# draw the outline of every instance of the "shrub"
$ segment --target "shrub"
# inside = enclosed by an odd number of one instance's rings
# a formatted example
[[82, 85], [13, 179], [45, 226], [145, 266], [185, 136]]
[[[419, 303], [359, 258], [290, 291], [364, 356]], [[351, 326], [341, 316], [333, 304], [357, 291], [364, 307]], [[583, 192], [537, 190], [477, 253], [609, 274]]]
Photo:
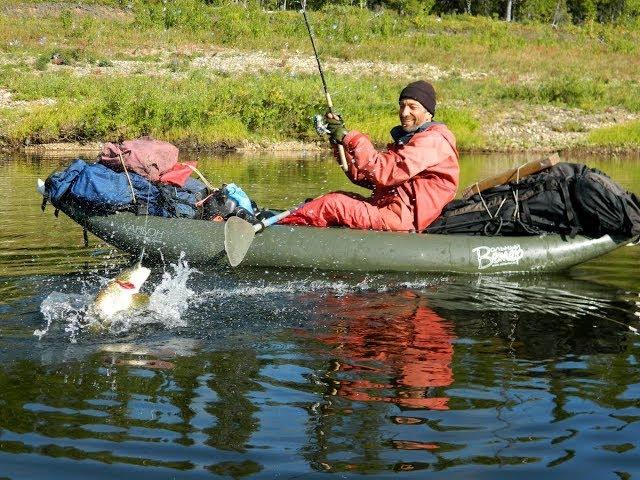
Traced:
[[211, 9], [198, 0], [173, 0], [169, 1], [157, 0], [134, 0], [133, 7], [136, 23], [140, 27], [159, 27], [164, 29], [177, 28], [200, 30], [210, 27], [211, 23]]
[[437, 112], [437, 119], [447, 124], [448, 128], [456, 135], [458, 149], [473, 149], [480, 148], [483, 143], [483, 139], [480, 128], [480, 123], [473, 114], [466, 110], [458, 108], [442, 107]]
[[579, 107], [594, 107], [594, 102], [603, 97], [605, 91], [605, 87], [601, 82], [587, 78], [580, 78], [573, 76], [561, 75], [563, 76], [554, 77], [543, 83], [538, 90], [538, 95], [540, 100], [552, 103], [560, 103], [568, 106]]
[[73, 26], [73, 17], [71, 11], [67, 9], [65, 9], [61, 12], [60, 17], [60, 21], [64, 30], [70, 30]]
[[38, 70], [42, 71], [46, 70], [51, 60], [51, 54], [49, 53], [43, 53], [37, 56], [35, 63], [35, 68]]
[[553, 124], [551, 127], [552, 130], [558, 132], [583, 132], [588, 131], [584, 124], [576, 120], [572, 120], [570, 119], [557, 124]]

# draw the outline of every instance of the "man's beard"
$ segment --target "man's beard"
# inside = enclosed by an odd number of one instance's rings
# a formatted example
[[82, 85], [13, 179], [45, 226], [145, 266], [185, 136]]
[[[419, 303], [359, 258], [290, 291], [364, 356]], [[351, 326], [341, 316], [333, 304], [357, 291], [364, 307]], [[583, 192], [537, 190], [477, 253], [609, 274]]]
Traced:
[[410, 133], [415, 132], [419, 127], [419, 125], [415, 125], [415, 124], [411, 127], [406, 127], [401, 125], [402, 128], [405, 132]]

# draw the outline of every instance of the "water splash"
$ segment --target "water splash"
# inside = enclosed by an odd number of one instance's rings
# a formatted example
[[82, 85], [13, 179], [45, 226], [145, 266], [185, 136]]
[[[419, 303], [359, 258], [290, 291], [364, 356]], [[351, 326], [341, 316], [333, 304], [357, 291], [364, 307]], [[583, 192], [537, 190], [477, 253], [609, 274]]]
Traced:
[[194, 295], [194, 291], [186, 285], [192, 273], [200, 273], [197, 269], [190, 268], [182, 253], [177, 264], [169, 264], [173, 271], [173, 275], [169, 272], [165, 271], [161, 281], [150, 296], [149, 310], [161, 318], [164, 325], [170, 328], [183, 326], [187, 323], [182, 317], [189, 305], [190, 300]]
[[[64, 334], [73, 343], [77, 342], [79, 335], [85, 331], [120, 334], [147, 324], [160, 324], [169, 329], [185, 326], [187, 322], [183, 317], [195, 292], [186, 285], [193, 273], [200, 273], [195, 269], [191, 269], [182, 255], [177, 263], [169, 265], [169, 270], [164, 271], [160, 282], [151, 292], [148, 307], [136, 310], [121, 312], [113, 316], [108, 323], [103, 322], [92, 314], [90, 307], [99, 289], [95, 287], [90, 288], [91, 293], [69, 294], [54, 291], [41, 303], [40, 310], [46, 322], [44, 328], [35, 330], [32, 334], [41, 339], [60, 327]], [[107, 283], [108, 279], [100, 279], [101, 286]]]
[[39, 340], [49, 333], [51, 329], [54, 325], [65, 324], [64, 330], [68, 335], [71, 341], [75, 343], [77, 339], [77, 334], [91, 323], [86, 314], [92, 299], [91, 295], [77, 294], [67, 294], [54, 291], [45, 298], [42, 303], [40, 309], [46, 322], [44, 329], [36, 329], [33, 333]]

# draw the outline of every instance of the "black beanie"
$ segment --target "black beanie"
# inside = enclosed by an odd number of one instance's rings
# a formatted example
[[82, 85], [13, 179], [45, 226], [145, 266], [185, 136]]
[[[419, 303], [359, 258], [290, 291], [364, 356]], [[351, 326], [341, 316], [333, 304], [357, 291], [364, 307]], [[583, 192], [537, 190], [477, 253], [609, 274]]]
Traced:
[[404, 99], [412, 99], [417, 101], [424, 106], [427, 111], [433, 116], [435, 115], [436, 105], [436, 94], [432, 85], [426, 81], [420, 80], [419, 81], [413, 82], [408, 85], [401, 91], [399, 99], [400, 101]]

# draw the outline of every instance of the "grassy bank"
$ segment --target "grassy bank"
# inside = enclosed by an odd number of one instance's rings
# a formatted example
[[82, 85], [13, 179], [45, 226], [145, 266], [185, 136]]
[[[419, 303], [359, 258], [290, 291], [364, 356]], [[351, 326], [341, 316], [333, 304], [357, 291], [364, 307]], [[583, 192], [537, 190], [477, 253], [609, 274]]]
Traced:
[[640, 120], [606, 128], [597, 129], [589, 133], [589, 140], [590, 144], [597, 146], [614, 148], [619, 147], [627, 147], [632, 148], [640, 145]]
[[[325, 111], [323, 99], [318, 93], [317, 77], [296, 77], [274, 74], [257, 76], [245, 75], [236, 78], [208, 77], [203, 72], [192, 72], [186, 79], [149, 78], [143, 75], [109, 78], [103, 78], [98, 82], [90, 77], [78, 77], [64, 73], [24, 74], [19, 77], [9, 74], [1, 75], [0, 79], [13, 92], [16, 99], [28, 102], [42, 98], [56, 98], [56, 104], [5, 111], [1, 131], [6, 141], [13, 145], [67, 141], [81, 142], [109, 138], [130, 138], [146, 135], [196, 147], [209, 146], [238, 147], [246, 140], [256, 143], [285, 141], [291, 139], [312, 142], [319, 138], [313, 127], [311, 119], [314, 113]], [[355, 81], [342, 77], [335, 85], [340, 94], [335, 96], [350, 127], [368, 132], [374, 140], [381, 143], [388, 139], [388, 129], [396, 123], [395, 102], [388, 100], [396, 97], [399, 84], [391, 81], [377, 82], [370, 80]], [[481, 144], [477, 122], [472, 115], [460, 109], [442, 107], [437, 116], [458, 132], [461, 145], [466, 148], [478, 148]], [[358, 101], [346, 101], [354, 97]]]
[[[244, 142], [267, 143], [290, 140], [317, 141], [309, 118], [325, 109], [319, 80], [312, 70], [297, 66], [299, 58], [310, 58], [310, 48], [302, 20], [296, 12], [267, 12], [236, 7], [209, 7], [192, 0], [171, 1], [164, 12], [159, 4], [137, 0], [120, 9], [121, 1], [75, 3], [10, 2], [0, 9], [0, 140], [9, 146], [60, 141], [87, 141], [131, 137], [147, 134], [190, 146], [238, 146]], [[640, 64], [640, 34], [636, 28], [590, 24], [581, 27], [510, 24], [495, 20], [465, 16], [409, 18], [392, 13], [335, 7], [311, 13], [334, 99], [350, 127], [364, 130], [379, 144], [388, 140], [388, 131], [396, 122], [395, 104], [398, 90], [416, 75], [434, 80], [441, 101], [437, 119], [446, 122], [455, 133], [462, 149], [511, 149], [610, 146], [640, 147], [640, 86], [636, 75]], [[264, 51], [268, 59], [243, 70], [244, 57], [238, 56], [238, 69], [221, 69], [219, 60], [231, 47], [236, 52]]]

